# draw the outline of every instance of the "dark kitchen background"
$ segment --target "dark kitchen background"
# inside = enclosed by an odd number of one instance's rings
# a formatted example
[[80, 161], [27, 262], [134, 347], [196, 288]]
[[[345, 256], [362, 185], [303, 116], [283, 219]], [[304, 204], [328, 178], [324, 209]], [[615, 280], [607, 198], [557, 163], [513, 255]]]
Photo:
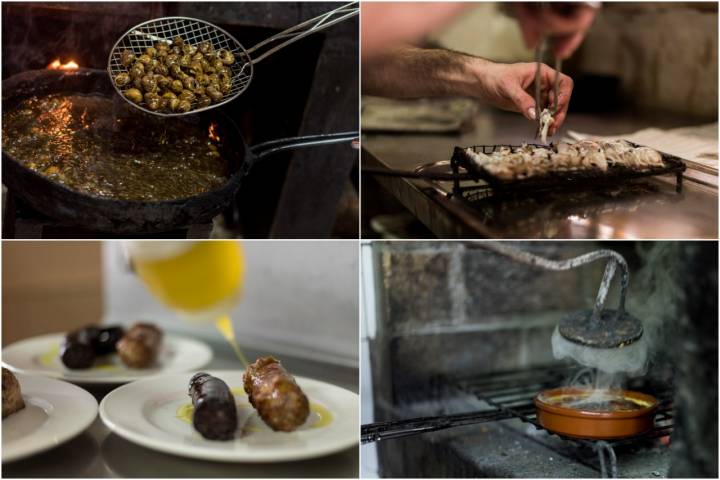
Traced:
[[[494, 253], [459, 242], [393, 242], [375, 241], [363, 244], [362, 273], [364, 316], [362, 343], [362, 424], [496, 409], [491, 402], [534, 415], [531, 399], [539, 390], [565, 385], [578, 366], [553, 359], [550, 337], [561, 316], [593, 305], [606, 262], [599, 261], [565, 272], [549, 272], [524, 266]], [[630, 269], [627, 311], [642, 320], [651, 355], [647, 374], [631, 379], [626, 388], [653, 394], [662, 401], [654, 429], [644, 437], [611, 442], [618, 477], [716, 477], [718, 470], [717, 242], [502, 242], [551, 259], [566, 259], [602, 248], [613, 249], [625, 257]], [[363, 477], [466, 477], [567, 478], [600, 476], [603, 470], [598, 454], [603, 442], [577, 441], [552, 435], [512, 414], [492, 421], [370, 443], [362, 447]], [[616, 283], [606, 304], [613, 307], [617, 301]], [[606, 474], [610, 475], [612, 462], [604, 451]]]
[[[83, 2], [62, 3], [23, 2], [2, 2], [2, 79], [28, 70], [45, 68], [57, 59], [63, 64], [73, 61], [82, 67], [105, 69], [110, 48], [130, 27], [149, 19], [166, 16], [187, 16], [211, 22], [228, 31], [247, 48], [287, 28], [341, 6], [339, 2]], [[358, 21], [357, 16], [290, 45], [258, 64], [250, 86], [243, 95], [221, 108], [237, 123], [250, 145], [283, 137], [358, 130]], [[345, 144], [301, 150], [276, 156], [255, 166], [244, 182], [238, 200], [243, 206], [241, 223], [244, 237], [308, 237], [313, 238], [344, 237], [357, 238], [358, 198], [357, 151]], [[26, 236], [83, 236], [82, 232], [56, 230], [20, 207], [8, 220], [16, 222]], [[204, 225], [189, 233], [182, 229], [163, 236], [208, 236], [213, 225]], [[101, 237], [93, 232], [91, 238]]]

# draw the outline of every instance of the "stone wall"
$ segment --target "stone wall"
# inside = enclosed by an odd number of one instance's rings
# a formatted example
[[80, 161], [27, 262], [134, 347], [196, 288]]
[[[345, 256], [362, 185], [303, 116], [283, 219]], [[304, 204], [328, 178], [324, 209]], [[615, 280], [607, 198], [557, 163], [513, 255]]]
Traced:
[[[566, 272], [548, 272], [521, 265], [488, 251], [469, 249], [459, 242], [375, 242], [373, 246], [376, 265], [377, 326], [371, 348], [376, 390], [385, 402], [395, 403], [422, 395], [430, 380], [441, 375], [459, 375], [521, 368], [553, 363], [549, 337], [559, 320], [565, 313], [592, 306], [605, 263], [599, 262]], [[555, 242], [510, 242], [518, 247], [552, 259], [568, 258], [600, 248], [593, 242], [561, 243]], [[614, 302], [614, 291], [608, 302]]]
[[718, 97], [718, 56], [717, 3], [696, 4], [694, 3], [606, 3], [577, 55], [574, 68], [584, 73], [616, 76], [620, 78], [623, 93], [629, 103], [642, 107], [716, 118]]

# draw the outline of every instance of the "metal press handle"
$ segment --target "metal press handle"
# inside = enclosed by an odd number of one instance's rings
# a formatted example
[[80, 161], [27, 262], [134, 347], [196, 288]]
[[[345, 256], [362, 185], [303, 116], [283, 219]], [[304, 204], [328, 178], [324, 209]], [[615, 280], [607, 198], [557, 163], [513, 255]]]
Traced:
[[624, 313], [626, 294], [629, 282], [629, 270], [626, 260], [617, 252], [610, 250], [599, 250], [566, 260], [553, 260], [542, 257], [496, 242], [478, 242], [467, 244], [473, 248], [481, 248], [489, 250], [512, 259], [518, 262], [552, 271], [565, 271], [581, 266], [603, 258], [608, 259], [601, 284], [598, 291], [593, 311], [593, 319], [600, 319], [608, 291], [618, 266], [621, 270], [620, 285], [620, 299], [618, 309], [619, 314]]
[[359, 1], [354, 1], [338, 8], [294, 26], [274, 35], [250, 48], [246, 52], [249, 55], [263, 47], [272, 47], [249, 62], [253, 65], [257, 63], [290, 44], [295, 42], [311, 34], [325, 29], [335, 24], [359, 14]]

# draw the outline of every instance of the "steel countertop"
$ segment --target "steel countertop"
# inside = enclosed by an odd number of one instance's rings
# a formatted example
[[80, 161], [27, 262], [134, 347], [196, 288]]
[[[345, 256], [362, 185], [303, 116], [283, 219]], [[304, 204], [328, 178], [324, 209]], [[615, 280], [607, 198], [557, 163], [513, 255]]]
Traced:
[[[28, 477], [35, 478], [79, 477], [88, 478], [117, 477], [139, 478], [270, 477], [308, 477], [357, 478], [359, 471], [359, 448], [354, 447], [329, 456], [300, 461], [259, 464], [227, 463], [196, 460], [153, 451], [130, 442], [113, 433], [106, 427], [98, 416], [87, 430], [72, 440], [48, 451], [14, 462], [2, 464], [2, 476], [6, 478]], [[331, 365], [282, 355], [283, 364], [295, 375], [310, 377], [340, 386], [358, 393], [358, 369]], [[214, 360], [203, 369], [236, 369], [239, 364], [229, 346], [213, 342]], [[98, 387], [83, 386], [95, 396], [98, 402], [115, 387], [102, 386]], [[243, 348], [247, 356], [254, 358], [259, 356], [259, 352]]]

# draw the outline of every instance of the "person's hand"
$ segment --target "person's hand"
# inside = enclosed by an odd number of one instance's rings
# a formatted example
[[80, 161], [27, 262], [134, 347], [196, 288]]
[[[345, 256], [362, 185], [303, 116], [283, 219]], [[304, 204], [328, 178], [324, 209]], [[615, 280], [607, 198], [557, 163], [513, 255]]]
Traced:
[[[478, 91], [474, 95], [499, 108], [520, 113], [530, 120], [535, 121], [540, 112], [535, 111], [534, 87], [535, 81], [536, 63], [499, 64], [482, 61], [475, 70], [478, 81]], [[549, 134], [553, 135], [565, 120], [573, 88], [573, 81], [569, 76], [561, 74], [559, 79], [558, 92], [558, 110], [554, 116], [554, 121], [550, 127]], [[554, 92], [555, 70], [542, 63], [541, 68], [541, 102], [543, 107], [551, 108], [554, 104]]]
[[550, 3], [545, 9], [538, 3], [523, 3], [514, 4], [515, 15], [519, 23], [526, 46], [532, 49], [536, 48], [542, 33], [553, 38], [552, 46], [554, 54], [562, 58], [568, 58], [580, 45], [593, 22], [597, 12], [597, 8], [584, 2], [570, 3]]

